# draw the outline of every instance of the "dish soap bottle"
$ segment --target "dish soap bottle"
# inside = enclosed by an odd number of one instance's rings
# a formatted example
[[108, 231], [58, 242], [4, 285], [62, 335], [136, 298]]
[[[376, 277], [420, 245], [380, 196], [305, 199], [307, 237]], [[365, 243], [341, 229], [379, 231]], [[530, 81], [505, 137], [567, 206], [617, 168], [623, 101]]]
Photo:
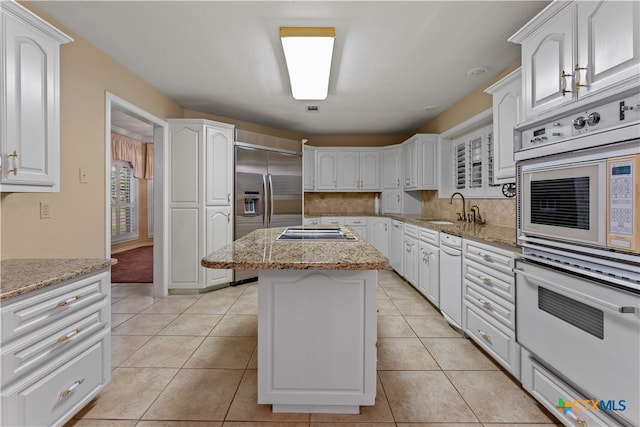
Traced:
[[380, 213], [380, 195], [379, 193], [375, 193], [374, 205], [374, 209], [375, 215], [379, 215]]

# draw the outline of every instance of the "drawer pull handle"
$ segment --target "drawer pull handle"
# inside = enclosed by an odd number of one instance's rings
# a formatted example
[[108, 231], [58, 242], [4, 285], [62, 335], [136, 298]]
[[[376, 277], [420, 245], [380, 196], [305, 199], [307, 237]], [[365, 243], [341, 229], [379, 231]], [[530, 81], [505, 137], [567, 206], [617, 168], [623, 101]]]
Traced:
[[57, 341], [60, 342], [64, 342], [81, 332], [81, 328], [77, 328], [67, 334], [60, 337], [59, 337]]
[[357, 221], [353, 221], [353, 223], [358, 224], [359, 224], [362, 222], [358, 220]]
[[481, 279], [484, 284], [489, 285], [491, 284], [491, 280], [488, 278], [484, 276], [480, 276], [479, 278]]
[[483, 252], [480, 252], [480, 257], [482, 257], [485, 261], [490, 262], [492, 262], [492, 257], [490, 255]]
[[60, 393], [60, 397], [64, 397], [70, 394], [73, 390], [84, 382], [84, 379], [80, 379], [76, 381], [72, 385], [65, 390]]
[[491, 341], [491, 336], [484, 331], [480, 329], [477, 329], [477, 330], [480, 334], [484, 340], [490, 343]]
[[571, 412], [570, 410], [566, 415], [571, 418], [573, 419], [578, 426], [583, 427], [587, 427], [587, 422]]
[[486, 308], [489, 309], [491, 308], [491, 304], [487, 301], [481, 298], [477, 300]]
[[81, 296], [77, 295], [79, 296], [72, 297], [66, 300], [58, 302], [57, 305], [57, 307], [62, 307], [66, 306], [71, 303], [80, 299], [81, 299]]

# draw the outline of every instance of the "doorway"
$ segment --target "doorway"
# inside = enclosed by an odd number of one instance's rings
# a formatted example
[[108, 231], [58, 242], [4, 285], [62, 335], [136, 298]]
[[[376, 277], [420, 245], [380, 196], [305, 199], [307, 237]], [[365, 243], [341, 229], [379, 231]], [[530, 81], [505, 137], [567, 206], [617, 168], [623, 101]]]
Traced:
[[[146, 145], [152, 152], [150, 159], [152, 166], [150, 176], [148, 171], [145, 179], [132, 179], [131, 183], [142, 182], [147, 192], [140, 197], [146, 201], [148, 215], [142, 221], [143, 227], [136, 227], [130, 213], [136, 209], [127, 203], [117, 206], [120, 233], [116, 233], [121, 239], [117, 247], [127, 246], [127, 241], [133, 245], [145, 246], [152, 242], [153, 264], [153, 297], [165, 297], [168, 293], [166, 278], [168, 265], [167, 259], [168, 253], [166, 246], [167, 229], [165, 211], [166, 195], [165, 164], [165, 150], [168, 137], [168, 126], [166, 122], [114, 95], [107, 92], [106, 97], [105, 155], [106, 215], [106, 257], [111, 258], [113, 229], [112, 200], [112, 132], [115, 132], [118, 138], [139, 142]], [[128, 172], [133, 173], [135, 160], [114, 162], [119, 172], [118, 179], [127, 179]], [[137, 175], [144, 176], [141, 170], [145, 167], [138, 167]], [[126, 189], [129, 184], [125, 180], [120, 187]], [[137, 228], [136, 233], [127, 233]], [[140, 192], [131, 193], [136, 195]]]

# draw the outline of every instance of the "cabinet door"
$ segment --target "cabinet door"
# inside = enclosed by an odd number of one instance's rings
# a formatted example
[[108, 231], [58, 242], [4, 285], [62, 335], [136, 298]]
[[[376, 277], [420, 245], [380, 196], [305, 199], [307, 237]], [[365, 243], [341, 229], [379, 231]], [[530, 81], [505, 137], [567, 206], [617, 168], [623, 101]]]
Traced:
[[417, 141], [413, 140], [403, 145], [403, 153], [404, 175], [404, 188], [406, 189], [417, 188], [417, 171], [418, 149]]
[[369, 242], [385, 256], [388, 257], [389, 251], [389, 230], [390, 222], [388, 218], [369, 217], [368, 222], [367, 237]]
[[316, 190], [337, 190], [337, 160], [335, 151], [318, 150], [316, 153]]
[[396, 271], [399, 275], [404, 276], [404, 251], [405, 251], [403, 223], [399, 221], [392, 221], [390, 229], [389, 252], [389, 259], [391, 268]]
[[218, 129], [214, 127], [207, 126], [205, 129], [206, 147], [206, 157], [207, 161], [206, 170], [206, 204], [213, 206], [231, 206], [231, 198], [233, 194], [233, 181], [234, 177], [233, 166], [234, 162], [233, 157], [233, 131], [229, 129]]
[[360, 173], [360, 190], [379, 191], [380, 189], [380, 151], [365, 151], [360, 153], [359, 167]]
[[405, 235], [404, 244], [404, 278], [416, 288], [418, 287], [418, 263], [419, 253], [418, 242], [415, 238], [409, 237]]
[[521, 84], [520, 73], [518, 73], [498, 91], [493, 94], [493, 130], [494, 134], [493, 155], [493, 184], [501, 184], [515, 182], [515, 163], [513, 154], [514, 146], [513, 142], [514, 128], [520, 119], [521, 99]]
[[417, 168], [417, 174], [420, 179], [418, 185], [422, 190], [433, 189], [438, 189], [438, 183], [437, 179], [438, 173], [438, 154], [437, 147], [438, 143], [437, 140], [426, 140], [424, 141], [420, 141], [420, 155], [418, 164], [421, 166]]
[[418, 261], [419, 265], [418, 278], [418, 290], [432, 302], [437, 308], [439, 305], [439, 248], [421, 241], [419, 244], [419, 257]]
[[[36, 191], [59, 191], [59, 124], [58, 99], [58, 44], [36, 30], [18, 22], [9, 16], [4, 17], [4, 54], [3, 75], [5, 80], [1, 95], [5, 110], [6, 122], [2, 123], [4, 137], [2, 141], [2, 184], [13, 184], [23, 186], [34, 186]], [[28, 189], [8, 188], [3, 185], [3, 191], [29, 191]]]
[[303, 154], [303, 165], [304, 169], [303, 171], [304, 191], [311, 191], [315, 190], [315, 151], [313, 148], [305, 146]]
[[170, 129], [169, 152], [169, 201], [170, 207], [187, 204], [198, 206], [201, 202], [201, 171], [200, 162], [202, 138], [201, 127], [195, 126], [171, 125]]
[[[535, 33], [522, 44], [522, 63], [524, 102], [524, 120], [574, 102], [576, 93], [573, 88], [573, 80], [571, 76], [565, 78], [561, 77], [563, 70], [566, 74], [573, 75], [573, 69], [575, 24], [575, 5], [572, 4], [560, 11]], [[571, 92], [562, 93], [563, 84], [566, 84], [566, 90]]]
[[342, 151], [337, 152], [338, 176], [338, 190], [360, 190], [360, 174], [359, 167], [360, 159], [359, 152], [355, 151]]
[[401, 180], [403, 179], [402, 168], [402, 147], [396, 147], [398, 148], [387, 149], [383, 151], [383, 188], [388, 189], [398, 189], [402, 188], [402, 184]]
[[637, 86], [640, 75], [640, 3], [636, 1], [602, 1], [577, 2], [578, 59], [576, 67], [586, 69], [577, 71], [579, 82], [583, 86], [578, 89], [578, 98], [584, 98], [609, 88], [613, 88], [625, 83]]
[[201, 213], [200, 209], [196, 207], [186, 207], [182, 208], [169, 208], [169, 239], [168, 243], [169, 249], [169, 289], [180, 288], [202, 288], [201, 280], [203, 267], [200, 266], [203, 245], [201, 245], [202, 240], [200, 227]]
[[[206, 208], [206, 254], [210, 253], [232, 242], [233, 240], [233, 231], [231, 213], [231, 207], [224, 207], [222, 208]], [[229, 283], [233, 280], [232, 269], [211, 269], [207, 268], [205, 273], [206, 281], [205, 287]]]
[[384, 190], [382, 193], [382, 213], [402, 213], [402, 206], [401, 202], [402, 198], [402, 190]]

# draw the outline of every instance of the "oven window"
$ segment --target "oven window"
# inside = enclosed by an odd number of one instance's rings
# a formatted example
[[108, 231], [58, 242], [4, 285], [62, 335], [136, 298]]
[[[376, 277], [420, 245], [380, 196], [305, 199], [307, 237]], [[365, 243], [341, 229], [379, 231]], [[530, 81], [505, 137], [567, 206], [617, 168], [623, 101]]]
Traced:
[[538, 289], [538, 308], [600, 339], [604, 339], [604, 315], [603, 311], [548, 289], [541, 286]]
[[590, 217], [589, 206], [589, 194], [590, 178], [586, 176], [557, 179], [531, 181], [530, 199], [531, 203], [531, 223], [536, 224], [578, 229], [589, 230], [589, 221]]

